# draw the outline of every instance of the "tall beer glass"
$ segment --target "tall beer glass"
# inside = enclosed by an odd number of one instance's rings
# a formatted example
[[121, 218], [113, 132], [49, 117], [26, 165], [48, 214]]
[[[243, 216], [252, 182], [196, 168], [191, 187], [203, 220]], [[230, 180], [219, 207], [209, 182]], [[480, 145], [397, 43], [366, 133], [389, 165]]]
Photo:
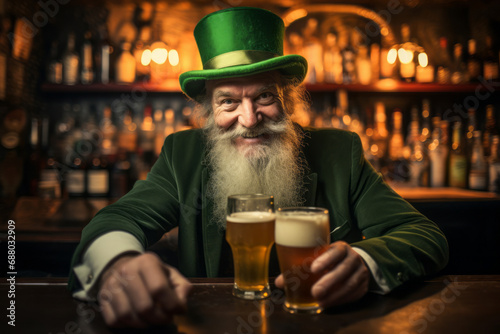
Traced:
[[320, 278], [322, 274], [313, 274], [310, 269], [312, 262], [327, 249], [330, 241], [328, 210], [322, 208], [308, 207], [296, 207], [294, 208], [281, 208], [276, 213], [275, 239], [280, 269], [284, 277], [285, 299], [284, 309], [291, 313], [320, 313], [322, 310], [311, 294], [311, 289], [315, 282]]
[[274, 240], [274, 228], [275, 220], [273, 196], [258, 194], [245, 194], [228, 196], [228, 203], [226, 233], [226, 239], [231, 247], [233, 256], [235, 280], [233, 290], [233, 295], [246, 299], [262, 299], [270, 296], [270, 289], [268, 279], [270, 253]]

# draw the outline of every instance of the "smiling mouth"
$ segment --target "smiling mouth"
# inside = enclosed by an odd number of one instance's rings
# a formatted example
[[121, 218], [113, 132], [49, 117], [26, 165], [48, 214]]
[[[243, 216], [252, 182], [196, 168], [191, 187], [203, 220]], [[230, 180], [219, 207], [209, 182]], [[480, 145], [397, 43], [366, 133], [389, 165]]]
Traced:
[[264, 134], [245, 134], [247, 135], [242, 135], [242, 137], [247, 139], [258, 138], [264, 136]]

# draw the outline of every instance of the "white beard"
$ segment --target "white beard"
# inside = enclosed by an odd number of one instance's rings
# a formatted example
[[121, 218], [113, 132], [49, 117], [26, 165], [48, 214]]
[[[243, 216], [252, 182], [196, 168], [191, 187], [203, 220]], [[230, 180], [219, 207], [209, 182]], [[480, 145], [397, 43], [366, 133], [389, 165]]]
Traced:
[[[294, 125], [288, 117], [284, 117], [281, 121], [275, 122], [271, 121], [263, 122], [253, 129], [248, 129], [241, 127], [226, 131], [219, 128], [214, 124], [213, 119], [209, 119], [207, 124], [209, 144], [208, 161], [213, 170], [208, 187], [208, 196], [212, 198], [214, 203], [214, 209], [212, 223], [216, 223], [220, 229], [225, 229], [227, 200], [228, 195], [251, 193], [261, 193], [275, 196], [275, 208], [299, 205], [303, 202], [301, 192], [303, 183], [302, 179], [305, 165], [299, 157], [301, 138]], [[264, 133], [272, 134], [269, 143], [249, 146], [240, 151], [235, 146], [232, 141], [236, 137], [250, 133], [254, 135]]]

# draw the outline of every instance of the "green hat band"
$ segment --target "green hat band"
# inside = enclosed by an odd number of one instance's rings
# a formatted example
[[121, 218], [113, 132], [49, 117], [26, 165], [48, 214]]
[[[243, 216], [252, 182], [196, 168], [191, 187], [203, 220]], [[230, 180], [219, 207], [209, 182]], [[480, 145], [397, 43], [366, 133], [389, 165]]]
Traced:
[[218, 55], [207, 61], [203, 66], [204, 69], [218, 69], [232, 66], [243, 65], [251, 64], [270, 59], [280, 55], [270, 52], [263, 51], [257, 50], [237, 50]]

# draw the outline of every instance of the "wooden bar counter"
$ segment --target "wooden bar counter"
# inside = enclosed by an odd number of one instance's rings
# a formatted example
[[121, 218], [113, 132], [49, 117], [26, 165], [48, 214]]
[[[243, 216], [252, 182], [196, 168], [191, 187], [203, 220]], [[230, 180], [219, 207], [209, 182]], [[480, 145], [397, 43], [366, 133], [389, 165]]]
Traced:
[[[4, 313], [0, 333], [157, 333], [222, 333], [381, 333], [395, 334], [418, 333], [500, 333], [500, 275], [472, 275], [467, 276], [444, 276], [406, 286], [384, 296], [369, 294], [355, 304], [329, 309], [319, 315], [294, 315], [286, 313], [282, 307], [284, 292], [273, 287], [271, 297], [261, 301], [249, 301], [238, 299], [231, 294], [232, 279], [192, 279], [194, 287], [188, 301], [188, 310], [186, 314], [175, 316], [173, 325], [144, 330], [122, 329], [108, 329], [103, 322], [98, 305], [78, 302], [72, 298], [66, 287], [65, 279], [17, 279], [15, 290], [15, 328], [8, 325]], [[11, 286], [2, 278], [0, 289], [3, 313], [7, 312], [7, 293]]]

